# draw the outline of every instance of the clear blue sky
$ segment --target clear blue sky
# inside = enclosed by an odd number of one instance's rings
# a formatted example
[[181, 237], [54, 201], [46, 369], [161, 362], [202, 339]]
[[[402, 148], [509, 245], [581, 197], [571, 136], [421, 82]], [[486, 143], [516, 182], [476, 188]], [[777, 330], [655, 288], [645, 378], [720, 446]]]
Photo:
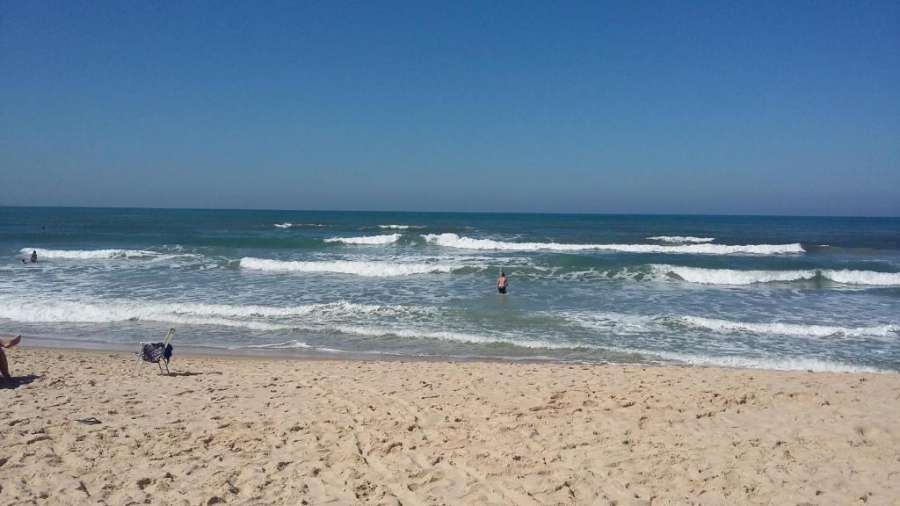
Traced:
[[403, 2], [53, 2], [0, 0], [0, 204], [320, 209], [900, 215], [900, 1], [831, 2]]

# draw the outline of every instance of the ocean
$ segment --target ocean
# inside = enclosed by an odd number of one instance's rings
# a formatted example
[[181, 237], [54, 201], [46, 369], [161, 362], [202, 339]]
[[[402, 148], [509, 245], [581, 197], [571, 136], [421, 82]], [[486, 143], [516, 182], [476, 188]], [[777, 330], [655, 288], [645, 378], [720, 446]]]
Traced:
[[[161, 338], [169, 327], [177, 328], [176, 346], [292, 355], [379, 356], [660, 363], [826, 371], [900, 371], [900, 218], [514, 214], [50, 208], [0, 208], [0, 333], [25, 335], [29, 342], [82, 347], [120, 347]], [[510, 293], [499, 295], [494, 285], [501, 269], [509, 275]], [[35, 250], [37, 264], [21, 262]]]

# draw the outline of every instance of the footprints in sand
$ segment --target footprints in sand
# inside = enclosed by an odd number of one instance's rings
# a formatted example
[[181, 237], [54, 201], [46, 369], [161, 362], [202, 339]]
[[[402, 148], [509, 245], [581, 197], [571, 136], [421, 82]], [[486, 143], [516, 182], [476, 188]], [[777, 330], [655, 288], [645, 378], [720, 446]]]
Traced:
[[[201, 504], [628, 504], [699, 502], [719, 503], [770, 502], [786, 489], [799, 491], [795, 502], [877, 502], [900, 472], [885, 452], [899, 436], [891, 425], [874, 423], [849, 406], [860, 404], [888, 419], [900, 388], [885, 388], [883, 378], [848, 383], [830, 376], [630, 367], [420, 362], [315, 362], [179, 359], [179, 366], [192, 373], [174, 377], [160, 376], [147, 369], [131, 375], [133, 361], [114, 354], [102, 361], [90, 360], [92, 385], [81, 376], [79, 361], [30, 354], [26, 348], [16, 362], [40, 375], [33, 383], [0, 393], [0, 475], [17, 477], [0, 481], [0, 503], [91, 503], [122, 504], [150, 502]], [[860, 477], [858, 486], [827, 473], [836, 465], [844, 475]], [[94, 426], [73, 421], [92, 416], [103, 422]], [[821, 426], [836, 437], [817, 438]], [[853, 459], [835, 462], [834, 455], [853, 455]]]

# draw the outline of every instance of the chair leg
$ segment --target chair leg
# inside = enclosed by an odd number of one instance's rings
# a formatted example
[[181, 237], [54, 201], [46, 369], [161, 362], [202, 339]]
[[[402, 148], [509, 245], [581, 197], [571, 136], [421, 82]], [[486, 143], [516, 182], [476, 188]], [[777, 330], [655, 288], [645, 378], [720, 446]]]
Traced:
[[157, 364], [159, 367], [160, 372], [162, 375], [162, 366], [160, 362], [157, 362]]

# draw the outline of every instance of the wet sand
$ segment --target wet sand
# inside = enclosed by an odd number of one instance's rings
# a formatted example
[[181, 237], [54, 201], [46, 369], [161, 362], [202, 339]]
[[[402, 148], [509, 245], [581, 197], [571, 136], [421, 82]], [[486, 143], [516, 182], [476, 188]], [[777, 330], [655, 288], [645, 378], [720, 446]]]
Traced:
[[[31, 348], [26, 344], [7, 351], [17, 382], [0, 385], [0, 498], [2, 504], [491, 504], [900, 504], [900, 374], [838, 374], [727, 369], [545, 363], [321, 360], [176, 355], [170, 376], [160, 375], [156, 365], [139, 363], [128, 353]], [[78, 422], [93, 417], [100, 423]]]

